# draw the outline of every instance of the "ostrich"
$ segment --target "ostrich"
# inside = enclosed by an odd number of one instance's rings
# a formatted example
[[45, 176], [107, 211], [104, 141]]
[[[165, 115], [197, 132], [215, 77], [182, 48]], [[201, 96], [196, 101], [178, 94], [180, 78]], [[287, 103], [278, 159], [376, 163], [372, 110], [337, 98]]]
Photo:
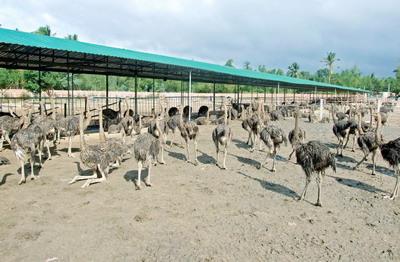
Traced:
[[[344, 120], [337, 121], [336, 117], [334, 115], [334, 110], [332, 106], [332, 116], [334, 124], [333, 128], [333, 132], [337, 138], [339, 142], [337, 148], [337, 153], [339, 156], [343, 156], [344, 139], [346, 138], [349, 132], [350, 126], [351, 126], [351, 122]], [[339, 153], [340, 150], [340, 155]]]
[[336, 161], [334, 155], [330, 151], [328, 147], [318, 141], [312, 141], [301, 145], [296, 149], [296, 153], [297, 163], [301, 165], [306, 175], [306, 183], [303, 191], [301, 196], [297, 201], [302, 201], [306, 194], [308, 186], [311, 181], [312, 172], [317, 172], [317, 176], [316, 179], [318, 187], [318, 196], [316, 206], [322, 206], [321, 201], [321, 186], [322, 178], [325, 174], [325, 169], [331, 166], [336, 173]]
[[180, 105], [179, 108], [180, 116], [180, 120], [178, 125], [182, 138], [185, 140], [187, 153], [187, 162], [190, 162], [189, 141], [189, 140], [193, 140], [194, 141], [195, 149], [195, 160], [194, 164], [198, 166], [197, 153], [197, 137], [199, 132], [199, 128], [198, 127], [195, 123], [194, 121], [183, 121], [183, 118], [182, 113], [183, 115], [182, 105]]
[[168, 111], [168, 113], [169, 117], [173, 117], [174, 115], [178, 115], [179, 113], [179, 111], [177, 107], [171, 107]]
[[[37, 125], [33, 125], [29, 128], [24, 128], [18, 131], [13, 137], [10, 144], [12, 149], [14, 152], [18, 161], [19, 161], [21, 168], [21, 178], [18, 184], [20, 185], [26, 182], [25, 173], [25, 167], [24, 163], [27, 157], [27, 153], [30, 152], [30, 160], [29, 158], [31, 169], [31, 179], [36, 179], [37, 177], [34, 173], [35, 154], [38, 150], [39, 162], [42, 168], [42, 158], [41, 160], [43, 146], [45, 138], [45, 133]], [[23, 116], [25, 113], [23, 111]]]
[[268, 126], [264, 128], [261, 132], [260, 137], [262, 139], [269, 149], [267, 156], [265, 161], [260, 163], [258, 169], [262, 168], [264, 164], [266, 164], [271, 154], [273, 155], [273, 163], [271, 171], [275, 173], [275, 161], [276, 157], [277, 149], [279, 149], [281, 144], [284, 143], [287, 145], [288, 140], [284, 131], [280, 128], [274, 125], [268, 125]]
[[209, 108], [206, 106], [204, 105], [200, 107], [198, 113], [198, 117], [202, 116], [203, 114], [203, 116], [207, 114], [208, 111], [209, 113]]
[[[176, 130], [177, 129], [179, 125], [181, 120], [180, 121], [181, 117], [180, 114], [170, 116], [167, 122], [167, 123], [169, 130], [172, 130], [172, 134], [173, 132], [170, 142], [170, 146], [171, 148], [173, 144], [173, 140], [175, 136]], [[179, 114], [179, 109], [178, 112]]]
[[161, 154], [161, 159], [160, 163], [165, 165], [164, 156], [164, 147], [166, 144], [167, 135], [168, 131], [168, 125], [166, 120], [165, 122], [164, 113], [165, 113], [163, 104], [160, 100], [161, 110], [161, 118], [157, 117], [156, 118], [156, 119], [150, 122], [148, 129], [148, 133], [152, 134], [154, 137], [160, 140]]
[[394, 168], [396, 179], [396, 181], [394, 189], [390, 197], [388, 196], [384, 197], [393, 200], [398, 196], [399, 179], [400, 171], [400, 138], [396, 139], [391, 141], [387, 143], [381, 144], [380, 145], [381, 154], [383, 158], [384, 159], [389, 162], [390, 166]]
[[208, 125], [209, 121], [209, 110], [206, 112], [206, 116], [203, 116], [196, 118], [195, 123], [198, 125]]
[[[134, 121], [133, 117], [128, 114], [122, 118], [120, 122], [122, 129], [121, 127], [122, 139], [123, 143], [125, 143], [125, 137], [127, 136], [131, 136], [133, 128], [134, 122]], [[129, 104], [129, 97], [125, 97], [124, 102], [125, 100], [126, 110], [128, 112], [130, 111]]]
[[129, 151], [128, 146], [121, 141], [120, 139], [116, 138], [106, 138], [103, 126], [103, 112], [100, 107], [98, 110], [99, 112], [99, 127], [100, 145], [104, 146], [104, 150], [106, 151], [109, 156], [110, 162], [113, 166], [120, 166], [122, 161], [122, 156]]
[[[374, 131], [371, 130], [364, 133], [360, 127], [359, 128], [360, 135], [357, 140], [357, 142], [359, 146], [362, 150], [364, 154], [364, 157], [357, 163], [353, 169], [357, 169], [359, 165], [365, 161], [369, 154], [372, 153], [373, 168], [372, 175], [376, 175], [375, 171], [376, 163], [376, 156], [379, 145], [380, 144], [382, 143], [381, 138], [379, 134], [379, 129], [381, 125], [381, 122], [377, 120], [377, 125]], [[361, 115], [362, 114], [358, 113], [359, 123], [361, 120]]]
[[21, 114], [23, 115], [18, 119], [12, 118], [7, 118], [3, 120], [0, 124], [0, 129], [2, 132], [1, 140], [0, 145], [0, 151], [4, 150], [3, 149], [3, 145], [4, 141], [6, 139], [10, 146], [11, 144], [11, 140], [10, 138], [11, 134], [16, 132], [21, 129], [22, 126], [26, 120], [25, 114]]
[[302, 143], [303, 143], [306, 137], [306, 134], [304, 130], [299, 127], [299, 123], [300, 119], [299, 120], [300, 114], [299, 110], [296, 110], [295, 113], [295, 128], [291, 131], [289, 133], [289, 141], [292, 146], [293, 149], [289, 156], [289, 160], [291, 159], [292, 155], [300, 145]]
[[156, 158], [159, 153], [161, 146], [160, 140], [162, 140], [163, 133], [160, 128], [159, 123], [159, 119], [158, 116], [155, 122], [155, 126], [158, 131], [160, 135], [159, 139], [155, 138], [152, 134], [148, 133], [140, 134], [133, 144], [134, 152], [134, 156], [138, 163], [138, 177], [135, 184], [137, 190], [141, 190], [141, 172], [144, 164], [147, 162], [148, 166], [148, 175], [144, 181], [147, 186], [152, 186], [150, 181], [151, 167]]
[[381, 123], [382, 125], [386, 125], [388, 120], [388, 113], [380, 112], [379, 112], [381, 119]]
[[263, 103], [262, 101], [258, 101], [257, 104], [257, 114], [256, 114], [251, 117], [252, 119], [250, 122], [252, 123], [251, 130], [252, 128], [252, 133], [254, 136], [254, 140], [252, 145], [252, 149], [249, 151], [254, 152], [257, 139], [258, 137], [259, 139], [260, 150], [262, 150], [262, 143], [260, 137], [261, 132], [265, 126], [268, 126], [270, 118], [265, 113]]
[[[227, 169], [225, 164], [226, 160], [227, 152], [227, 148], [232, 138], [232, 133], [231, 129], [228, 125], [227, 121], [228, 117], [227, 110], [226, 99], [225, 97], [223, 102], [224, 110], [224, 124], [219, 125], [213, 130], [212, 134], [212, 138], [216, 147], [216, 152], [217, 156], [216, 160], [216, 164], [218, 167], [219, 157], [219, 152], [222, 151], [224, 152], [224, 156], [223, 160], [222, 169]], [[220, 150], [220, 146], [223, 147], [223, 150]]]
[[349, 114], [349, 118], [348, 122], [350, 123], [350, 128], [345, 139], [346, 139], [344, 146], [345, 149], [349, 141], [351, 134], [353, 137], [353, 143], [352, 152], [355, 152], [355, 145], [357, 138], [359, 134], [359, 125], [356, 121], [353, 116], [354, 111], [350, 109]]
[[[78, 181], [83, 180], [87, 180], [82, 186], [81, 188], [85, 188], [94, 183], [98, 183], [106, 181], [108, 172], [108, 168], [111, 161], [110, 162], [109, 156], [102, 146], [96, 145], [87, 145], [84, 138], [84, 121], [83, 112], [80, 112], [79, 117], [79, 122], [80, 144], [80, 159], [83, 164], [92, 169], [93, 175], [91, 176], [85, 176], [79, 175], [74, 177], [68, 184], [72, 184]], [[97, 170], [101, 173], [101, 178], [98, 178]]]
[[48, 155], [47, 160], [51, 160], [52, 155], [49, 146], [49, 140], [52, 139], [54, 144], [56, 143], [57, 124], [56, 119], [55, 111], [54, 102], [52, 98], [52, 95], [50, 95], [50, 99], [52, 100], [52, 116], [50, 117], [44, 115], [44, 105], [43, 100], [40, 101], [41, 107], [41, 116], [35, 119], [33, 123], [38, 125], [46, 135], [46, 138], [44, 143], [47, 149], [47, 151]]
[[0, 156], [0, 165], [6, 165], [10, 164], [9, 158], [8, 160], [6, 157]]

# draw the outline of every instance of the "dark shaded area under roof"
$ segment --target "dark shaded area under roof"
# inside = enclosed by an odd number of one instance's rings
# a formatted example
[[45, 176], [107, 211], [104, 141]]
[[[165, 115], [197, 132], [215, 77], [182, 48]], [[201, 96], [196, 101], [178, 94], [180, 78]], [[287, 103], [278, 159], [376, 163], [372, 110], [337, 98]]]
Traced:
[[281, 88], [301, 89], [305, 91], [314, 91], [316, 87], [318, 91], [343, 92], [366, 92], [361, 89], [340, 86], [300, 79], [223, 66], [195, 61], [134, 51], [59, 38], [46, 36], [0, 28], [0, 67], [11, 69], [22, 69], [89, 74], [124, 76], [160, 79], [188, 81], [190, 71], [192, 81], [201, 82], [269, 87], [275, 87], [279, 84]]

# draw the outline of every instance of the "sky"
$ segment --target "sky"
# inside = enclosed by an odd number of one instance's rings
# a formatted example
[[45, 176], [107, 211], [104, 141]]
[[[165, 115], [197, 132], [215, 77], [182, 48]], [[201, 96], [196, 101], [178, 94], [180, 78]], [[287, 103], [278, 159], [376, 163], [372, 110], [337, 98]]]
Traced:
[[296, 61], [300, 66], [300, 70], [314, 73], [325, 66], [321, 61], [329, 52], [334, 52], [340, 60], [335, 63], [335, 73], [357, 66], [364, 75], [374, 73], [376, 77], [387, 77], [394, 76], [393, 70], [400, 64], [400, 0], [249, 0], [245, 1], [233, 0], [97, 0], [79, 1], [61, 0], [0, 0], [0, 23], [2, 28], [16, 29], [27, 32], [31, 32], [44, 25], [49, 25], [58, 38], [71, 34], [77, 34], [80, 41], [187, 59], [224, 65], [228, 59], [233, 59], [235, 67], [242, 68], [245, 61], [249, 61], [252, 69], [264, 64], [267, 69], [279, 68], [286, 72], [289, 65]]

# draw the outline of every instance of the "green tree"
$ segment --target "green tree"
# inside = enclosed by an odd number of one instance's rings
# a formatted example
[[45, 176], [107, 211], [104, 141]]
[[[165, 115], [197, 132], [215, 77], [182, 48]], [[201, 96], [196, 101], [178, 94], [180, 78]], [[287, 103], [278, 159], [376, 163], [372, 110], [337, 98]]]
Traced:
[[398, 67], [393, 71], [395, 74], [396, 79], [399, 80], [400, 80], [400, 64], [396, 66]]
[[228, 60], [225, 64], [226, 67], [230, 67], [235, 68], [235, 66], [233, 64], [234, 60], [233, 62], [233, 59], [228, 59]]
[[298, 63], [296, 62], [295, 62], [287, 68], [290, 70], [287, 72], [287, 76], [297, 78], [299, 78], [300, 74], [300, 67]]
[[17, 70], [10, 70], [8, 69], [0, 68], [0, 92], [2, 96], [10, 89], [12, 88], [16, 88], [17, 87], [20, 80], [20, 76]]
[[336, 53], [330, 52], [328, 52], [327, 55], [327, 57], [323, 57], [321, 61], [322, 62], [326, 65], [329, 69], [328, 83], [331, 83], [331, 77], [334, 72], [333, 67], [334, 69], [333, 65], [335, 61], [340, 61], [340, 59], [338, 58], [336, 58]]
[[35, 32], [34, 30], [34, 33], [47, 36], [55, 36], [56, 34], [57, 33], [53, 33], [52, 34], [51, 29], [49, 25], [47, 25], [39, 27]]
[[78, 35], [74, 34], [73, 35], [69, 34], [63, 38], [65, 38], [65, 39], [78, 41]]
[[244, 64], [244, 65], [243, 69], [248, 70], [252, 70], [251, 65], [250, 67], [250, 62], [249, 61], [245, 61]]
[[39, 71], [25, 70], [24, 73], [24, 88], [25, 88], [31, 92], [37, 94], [41, 91], [44, 91], [54, 89], [60, 89], [62, 88], [63, 78], [65, 78], [66, 73], [45, 72], [41, 72], [40, 83], [39, 80]]

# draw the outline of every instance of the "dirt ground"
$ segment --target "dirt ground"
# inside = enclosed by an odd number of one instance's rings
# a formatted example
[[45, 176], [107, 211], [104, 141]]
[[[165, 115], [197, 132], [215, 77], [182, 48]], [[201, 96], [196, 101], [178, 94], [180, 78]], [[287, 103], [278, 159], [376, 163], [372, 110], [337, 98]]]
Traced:
[[[400, 260], [400, 199], [391, 201], [382, 197], [391, 193], [395, 182], [393, 171], [379, 154], [377, 165], [377, 176], [370, 176], [372, 167], [370, 158], [356, 172], [351, 169], [362, 156], [361, 150], [352, 153], [348, 147], [344, 152], [344, 157], [337, 157], [338, 165], [337, 174], [329, 169], [323, 181], [322, 196], [323, 207], [315, 207], [317, 193], [315, 178], [311, 184], [305, 201], [300, 203], [295, 200], [302, 192], [305, 182], [305, 176], [300, 166], [287, 159], [292, 147], [284, 145], [278, 153], [277, 172], [270, 172], [271, 161], [260, 171], [256, 167], [267, 153], [260, 151], [250, 152], [246, 144], [247, 134], [242, 128], [239, 121], [233, 121], [232, 126], [234, 134], [227, 158], [227, 170], [221, 170], [214, 165], [215, 149], [211, 139], [211, 133], [215, 126], [201, 126], [199, 142], [199, 167], [185, 161], [185, 149], [177, 147], [167, 147], [165, 157], [166, 165], [158, 165], [152, 169], [152, 182], [155, 187], [145, 187], [139, 191], [135, 190], [133, 181], [137, 175], [137, 164], [133, 158], [127, 157], [120, 168], [111, 170], [106, 182], [81, 189], [83, 182], [67, 184], [78, 172], [91, 173], [79, 160], [79, 145], [78, 136], [73, 139], [77, 158], [68, 158], [66, 151], [67, 141], [63, 140], [52, 160], [44, 162], [44, 168], [39, 171], [40, 179], [18, 186], [19, 176], [16, 159], [8, 148], [0, 154], [11, 159], [11, 165], [0, 167], [0, 261], [224, 261], [377, 261]], [[320, 140], [327, 144], [334, 153], [337, 141], [332, 132], [332, 124], [307, 123], [304, 119], [301, 124], [307, 133], [307, 140]], [[399, 107], [392, 122], [383, 129], [385, 141], [396, 138], [400, 135]], [[294, 127], [294, 120], [289, 118], [273, 123], [280, 126], [288, 133]], [[98, 134], [91, 134], [85, 137], [89, 144], [97, 143]], [[175, 141], [182, 141], [176, 136]]]

